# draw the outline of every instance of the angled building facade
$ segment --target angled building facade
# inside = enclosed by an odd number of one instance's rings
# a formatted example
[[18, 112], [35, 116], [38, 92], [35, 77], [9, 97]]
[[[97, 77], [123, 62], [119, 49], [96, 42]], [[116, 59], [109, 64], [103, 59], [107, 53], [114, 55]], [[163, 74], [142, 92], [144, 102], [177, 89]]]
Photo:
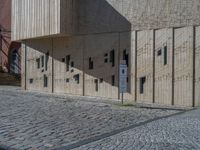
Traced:
[[124, 94], [124, 98], [128, 101], [143, 103], [154, 103], [164, 105], [189, 106], [200, 106], [200, 32], [200, 0], [125, 0], [24, 0], [12, 0], [12, 40], [22, 42], [22, 86], [24, 89], [58, 93], [66, 93], [70, 94], [120, 99], [121, 95], [119, 89], [119, 70], [120, 62], [124, 61], [128, 67], [127, 83], [128, 87], [127, 93]]

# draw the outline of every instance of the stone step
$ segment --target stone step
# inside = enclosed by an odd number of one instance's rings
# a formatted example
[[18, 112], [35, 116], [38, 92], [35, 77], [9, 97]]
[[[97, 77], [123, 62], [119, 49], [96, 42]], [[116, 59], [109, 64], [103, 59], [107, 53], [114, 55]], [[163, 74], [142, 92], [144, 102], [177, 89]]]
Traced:
[[19, 75], [14, 75], [7, 73], [1, 73], [0, 71], [0, 85], [11, 85], [20, 86], [21, 80]]

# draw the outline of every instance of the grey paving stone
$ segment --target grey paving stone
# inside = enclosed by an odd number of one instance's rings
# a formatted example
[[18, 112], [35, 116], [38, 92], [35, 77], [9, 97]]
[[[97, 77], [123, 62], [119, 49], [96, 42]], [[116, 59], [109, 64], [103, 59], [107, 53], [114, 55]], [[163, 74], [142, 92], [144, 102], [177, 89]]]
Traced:
[[[104, 99], [85, 97], [80, 97], [64, 95], [58, 95], [23, 91], [15, 87], [0, 86], [0, 144], [3, 145], [10, 146], [15, 149], [53, 149], [78, 143], [91, 142], [96, 139], [106, 136], [111, 136], [111, 137], [101, 140], [100, 143], [96, 142], [84, 146], [80, 148], [81, 150], [86, 149], [123, 149], [124, 147], [130, 150], [133, 143], [138, 148], [145, 148], [144, 143], [150, 148], [164, 146], [157, 138], [166, 139], [170, 135], [164, 131], [169, 127], [178, 128], [177, 126], [169, 122], [167, 126], [163, 125], [162, 128], [158, 128], [161, 123], [153, 125], [154, 126], [140, 129], [139, 127], [126, 132], [122, 132], [119, 137], [118, 136], [112, 136], [124, 130], [129, 130], [128, 127], [136, 125], [146, 121], [180, 112], [176, 110], [153, 109], [129, 107], [123, 108], [114, 106], [112, 101]], [[192, 148], [194, 143], [184, 140], [185, 136], [184, 129], [178, 131], [174, 130], [174, 134], [181, 132], [181, 141], [175, 144], [183, 143], [188, 148]], [[199, 137], [195, 136], [194, 141], [199, 141]], [[195, 124], [190, 123], [199, 127], [197, 119]], [[148, 143], [153, 140], [154, 145]], [[163, 134], [159, 135], [156, 131]], [[194, 148], [199, 146], [197, 143]], [[171, 139], [167, 142], [171, 143]], [[197, 133], [192, 134], [197, 136]], [[145, 134], [150, 135], [145, 137]]]

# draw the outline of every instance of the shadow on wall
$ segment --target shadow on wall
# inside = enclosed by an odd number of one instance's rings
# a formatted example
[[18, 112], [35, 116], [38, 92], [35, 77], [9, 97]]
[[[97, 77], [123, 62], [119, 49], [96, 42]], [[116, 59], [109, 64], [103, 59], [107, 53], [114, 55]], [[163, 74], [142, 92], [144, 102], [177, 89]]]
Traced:
[[[49, 55], [60, 62], [60, 65], [64, 64], [68, 67], [70, 67], [69, 72], [74, 68], [85, 72], [86, 75], [92, 76], [93, 84], [97, 84], [96, 83], [98, 79], [99, 84], [102, 80], [107, 83], [114, 87], [118, 87], [119, 60], [126, 60], [127, 64], [129, 67], [128, 72], [130, 78], [131, 74], [131, 23], [115, 9], [105, 0], [76, 0], [73, 4], [76, 11], [73, 19], [76, 23], [75, 36], [63, 38], [59, 40], [61, 38], [49, 39], [48, 49], [46, 45], [40, 44], [40, 39], [36, 40], [31, 40], [26, 43], [27, 46], [36, 50], [44, 54], [48, 52], [49, 50], [49, 45], [53, 46], [54, 55], [50, 51]], [[67, 58], [70, 54], [70, 58], [82, 58], [73, 60]], [[77, 74], [71, 73], [71, 79]], [[60, 72], [68, 72], [65, 70], [60, 70]], [[131, 79], [127, 79], [129, 85]]]
[[[75, 2], [73, 2], [72, 7], [75, 8], [75, 14], [73, 18], [74, 22], [72, 23], [75, 24], [75, 30], [76, 34], [81, 34], [98, 33], [115, 32], [119, 32], [130, 31], [131, 29], [131, 24], [125, 17], [121, 15], [119, 11], [114, 8], [107, 0], [75, 0]], [[116, 9], [120, 9], [120, 2], [118, 4], [118, 8]]]

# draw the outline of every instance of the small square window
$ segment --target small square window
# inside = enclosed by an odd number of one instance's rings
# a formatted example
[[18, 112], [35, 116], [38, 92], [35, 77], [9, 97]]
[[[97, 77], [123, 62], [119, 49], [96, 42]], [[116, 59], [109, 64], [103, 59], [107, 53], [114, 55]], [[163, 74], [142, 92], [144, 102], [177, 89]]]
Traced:
[[103, 78], [100, 78], [100, 83], [103, 83]]
[[157, 56], [161, 56], [162, 54], [162, 50], [160, 48], [157, 52]]
[[29, 79], [29, 83], [32, 84], [33, 84], [33, 79]]
[[62, 58], [62, 62], [65, 62], [65, 58]]
[[72, 60], [71, 64], [71, 67], [74, 67], [74, 62]]
[[66, 80], [66, 81], [68, 84], [70, 80], [69, 79], [68, 77]]
[[108, 63], [108, 59], [106, 57], [104, 60], [104, 63]]

